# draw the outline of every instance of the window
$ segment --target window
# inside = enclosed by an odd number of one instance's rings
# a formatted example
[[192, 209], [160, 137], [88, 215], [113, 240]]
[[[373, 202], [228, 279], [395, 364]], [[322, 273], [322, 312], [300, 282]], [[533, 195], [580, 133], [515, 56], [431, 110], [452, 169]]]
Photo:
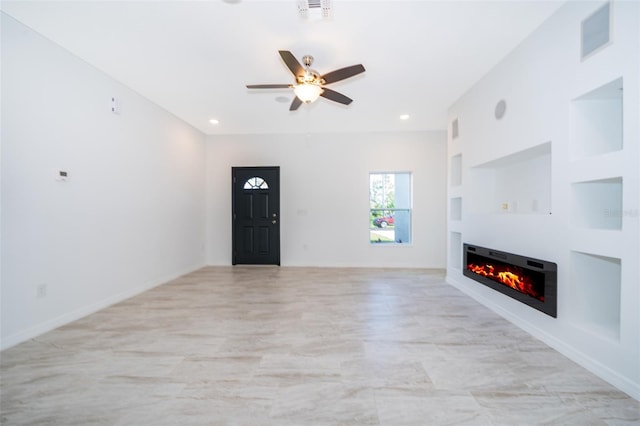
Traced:
[[411, 243], [411, 238], [410, 226], [411, 222], [411, 173], [370, 173], [370, 243]]
[[260, 189], [268, 189], [269, 187], [267, 183], [263, 178], [259, 177], [250, 177], [244, 184], [243, 189], [255, 190]]

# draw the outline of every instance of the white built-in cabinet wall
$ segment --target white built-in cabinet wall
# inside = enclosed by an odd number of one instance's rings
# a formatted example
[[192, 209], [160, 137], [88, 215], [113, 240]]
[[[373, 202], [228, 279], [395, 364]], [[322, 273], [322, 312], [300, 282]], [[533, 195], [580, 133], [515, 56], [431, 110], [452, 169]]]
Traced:
[[[640, 399], [640, 368], [639, 185], [639, 106], [640, 2], [569, 2], [450, 108], [448, 142], [448, 281], [634, 397]], [[464, 277], [462, 244], [466, 242], [558, 263], [558, 316], [556, 320]], [[590, 33], [609, 38], [587, 55], [582, 55], [582, 45], [593, 46]], [[595, 22], [597, 31], [582, 26]]]

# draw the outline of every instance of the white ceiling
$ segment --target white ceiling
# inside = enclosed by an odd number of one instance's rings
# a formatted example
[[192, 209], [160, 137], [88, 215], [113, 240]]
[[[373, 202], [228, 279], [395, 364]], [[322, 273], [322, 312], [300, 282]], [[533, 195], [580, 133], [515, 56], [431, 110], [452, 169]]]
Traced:
[[[297, 0], [260, 1], [256, 0], [213, 0], [209, 1], [2, 1], [2, 10], [207, 134], [268, 133], [290, 133], [439, 130], [446, 129], [446, 109], [561, 5], [560, 0], [446, 1], [357, 1], [333, 0], [332, 19], [323, 21], [304, 20], [298, 16]], [[364, 74], [333, 84], [331, 88], [355, 99], [349, 107], [323, 99], [289, 113], [291, 90], [247, 90], [245, 84], [292, 83], [293, 77], [277, 54], [280, 49], [292, 51], [298, 59], [308, 53], [315, 57], [313, 68], [322, 73], [361, 62], [367, 70]], [[399, 120], [399, 114], [411, 114], [410, 120]], [[216, 127], [208, 122], [213, 117], [221, 121]], [[286, 102], [276, 100], [285, 96]]]

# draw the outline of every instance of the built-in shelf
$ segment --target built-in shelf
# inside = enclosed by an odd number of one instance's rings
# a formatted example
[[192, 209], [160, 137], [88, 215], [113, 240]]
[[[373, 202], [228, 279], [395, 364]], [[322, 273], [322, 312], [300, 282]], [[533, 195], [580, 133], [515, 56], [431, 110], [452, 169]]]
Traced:
[[525, 150], [481, 164], [470, 169], [470, 192], [469, 208], [478, 213], [504, 213], [551, 214], [551, 141]]
[[572, 119], [571, 153], [573, 160], [622, 150], [623, 146], [623, 81], [621, 77], [613, 81], [587, 93], [573, 100], [571, 105]]
[[451, 157], [450, 162], [450, 186], [455, 187], [462, 185], [462, 155], [458, 154]]
[[462, 270], [463, 249], [462, 240], [462, 234], [459, 232], [449, 232], [449, 266], [457, 270]]
[[459, 221], [462, 219], [462, 198], [460, 197], [455, 197], [450, 199], [450, 201], [449, 216], [450, 220]]
[[457, 118], [451, 121], [451, 138], [453, 139], [457, 139], [459, 136], [459, 123]]
[[571, 213], [571, 225], [578, 228], [595, 229], [605, 229], [618, 230], [622, 229], [623, 205], [623, 181], [621, 177], [583, 182], [576, 182], [571, 185], [572, 198]]
[[567, 295], [572, 298], [569, 306], [572, 322], [578, 326], [600, 336], [610, 339], [619, 340], [620, 336], [621, 277], [621, 259], [576, 251], [572, 251], [570, 260], [571, 264], [571, 277], [570, 281], [571, 290]]

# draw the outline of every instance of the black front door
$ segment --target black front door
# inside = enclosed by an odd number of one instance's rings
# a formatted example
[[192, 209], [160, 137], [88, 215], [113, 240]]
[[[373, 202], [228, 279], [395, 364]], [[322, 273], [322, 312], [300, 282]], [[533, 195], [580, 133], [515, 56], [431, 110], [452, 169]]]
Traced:
[[280, 265], [280, 228], [279, 195], [279, 167], [232, 167], [232, 208], [233, 228], [232, 232], [233, 244], [232, 264], [267, 264]]

